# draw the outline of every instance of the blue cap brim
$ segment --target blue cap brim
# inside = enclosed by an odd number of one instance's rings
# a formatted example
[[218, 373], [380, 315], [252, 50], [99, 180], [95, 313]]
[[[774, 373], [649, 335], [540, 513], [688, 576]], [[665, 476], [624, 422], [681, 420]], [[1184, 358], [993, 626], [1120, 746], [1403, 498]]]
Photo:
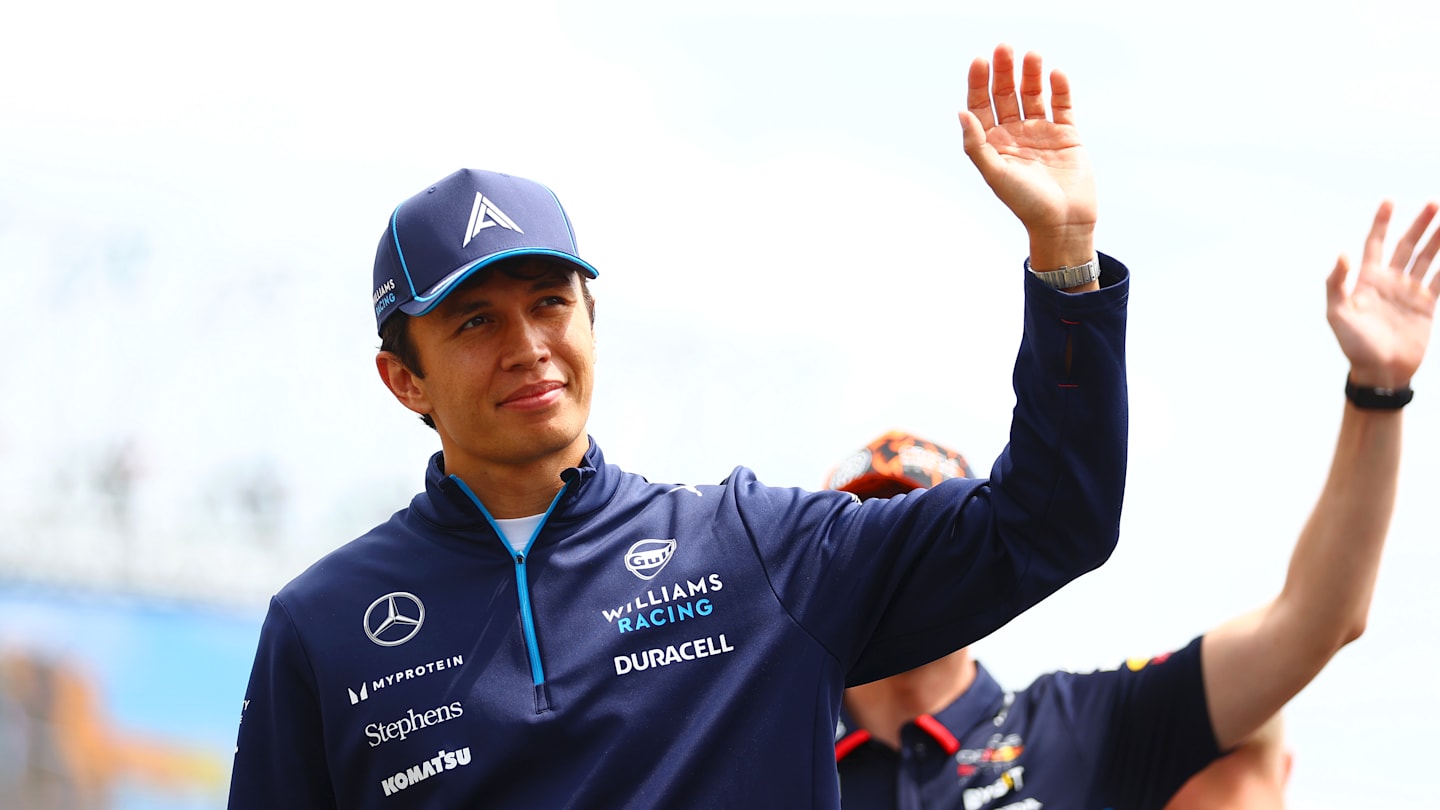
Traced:
[[456, 269], [423, 293], [398, 306], [399, 311], [411, 316], [422, 316], [439, 304], [453, 291], [477, 272], [499, 261], [524, 256], [531, 256], [552, 258], [568, 264], [592, 279], [598, 278], [599, 273], [593, 266], [578, 257], [558, 251], [535, 248], [520, 248], [495, 254], [474, 263]]

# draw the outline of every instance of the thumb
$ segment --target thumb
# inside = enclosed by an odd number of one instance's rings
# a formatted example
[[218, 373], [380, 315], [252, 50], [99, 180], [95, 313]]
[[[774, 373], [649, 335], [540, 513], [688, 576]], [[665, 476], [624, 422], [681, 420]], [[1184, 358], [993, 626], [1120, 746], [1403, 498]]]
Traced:
[[1326, 284], [1327, 302], [1332, 309], [1345, 299], [1345, 282], [1348, 276], [1350, 268], [1349, 260], [1345, 253], [1341, 253], [1338, 257], [1335, 266], [1327, 278]]
[[987, 180], [991, 180], [993, 174], [1001, 170], [1001, 162], [997, 153], [988, 143], [984, 127], [976, 116], [968, 110], [961, 110], [958, 115], [963, 134], [963, 147], [965, 152]]

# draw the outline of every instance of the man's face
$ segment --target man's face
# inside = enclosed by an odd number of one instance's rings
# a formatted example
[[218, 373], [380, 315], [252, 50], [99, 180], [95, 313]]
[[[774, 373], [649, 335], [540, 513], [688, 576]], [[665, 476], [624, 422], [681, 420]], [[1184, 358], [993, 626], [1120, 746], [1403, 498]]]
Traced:
[[569, 467], [579, 462], [588, 445], [586, 426], [593, 388], [594, 336], [577, 273], [536, 258], [502, 264], [462, 285], [426, 315], [411, 319], [408, 330], [425, 377], [412, 379], [418, 396], [406, 405], [431, 415], [442, 440], [446, 471], [477, 485], [483, 476], [503, 474], [503, 468], [556, 463]]

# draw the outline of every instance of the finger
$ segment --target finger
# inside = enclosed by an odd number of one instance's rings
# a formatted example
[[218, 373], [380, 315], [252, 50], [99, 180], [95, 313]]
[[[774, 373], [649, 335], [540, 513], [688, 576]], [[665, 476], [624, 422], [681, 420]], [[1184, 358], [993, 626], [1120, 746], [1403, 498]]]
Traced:
[[1380, 205], [1373, 221], [1371, 230], [1367, 237], [1363, 251], [1361, 263], [1362, 271], [1378, 267], [1382, 259], [1385, 235], [1393, 209], [1393, 203], [1388, 200], [1383, 200]]
[[1072, 112], [1070, 84], [1066, 75], [1058, 69], [1052, 71], [1050, 76], [1052, 117], [1056, 124], [1073, 125], [1074, 121]]
[[1349, 258], [1343, 253], [1338, 256], [1336, 264], [1327, 279], [1326, 287], [1328, 308], [1333, 312], [1345, 300], [1345, 283], [1350, 270]]
[[[1411, 264], [1410, 272], [1417, 281], [1422, 281], [1427, 273], [1431, 263], [1440, 250], [1440, 230], [1437, 230], [1431, 237]], [[1423, 217], [1425, 224], [1414, 234], [1417, 242], [1440, 209], [1440, 205], [1432, 201], [1426, 204], [1416, 222], [1417, 226]], [[1412, 231], [1416, 229], [1412, 225]]]
[[1013, 52], [1009, 46], [1003, 44], [996, 47], [993, 60], [992, 95], [997, 123], [1002, 125], [1020, 120], [1020, 113], [1013, 76], [1014, 68]]
[[987, 130], [996, 125], [989, 92], [990, 68], [988, 61], [982, 57], [978, 57], [972, 61], [969, 71], [968, 79], [967, 108], [978, 118], [983, 129]]
[[1020, 96], [1024, 118], [1028, 120], [1044, 119], [1046, 114], [1043, 91], [1043, 69], [1041, 55], [1029, 51], [1025, 56], [1022, 65], [1021, 91]]
[[988, 181], [991, 172], [997, 168], [996, 164], [1000, 162], [997, 153], [988, 143], [985, 130], [981, 125], [981, 121], [969, 111], [960, 111], [959, 117], [963, 133], [964, 151]]
[[[1416, 283], [1422, 284], [1432, 262], [1440, 252], [1440, 228], [1431, 236], [1415, 260], [1411, 272]], [[1440, 272], [1437, 272], [1431, 279], [1428, 287], [1433, 295], [1440, 297]], [[1435, 202], [1427, 203], [1426, 209], [1434, 208], [1440, 213], [1440, 207]]]
[[[1430, 269], [1430, 264], [1440, 252], [1440, 228], [1437, 232], [1431, 233], [1430, 238], [1416, 259], [1416, 263], [1409, 269], [1417, 281], [1423, 281]], [[1433, 281], [1440, 281], [1440, 272], [1439, 271]]]
[[1002, 183], [1007, 170], [1005, 163], [993, 146], [989, 144], [985, 131], [979, 127], [979, 121], [966, 110], [960, 113], [962, 127], [964, 131], [964, 150], [987, 184], [993, 189], [997, 189], [997, 184]]
[[972, 112], [968, 110], [963, 110], [958, 113], [959, 122], [962, 129], [963, 142], [965, 151], [969, 152], [974, 146], [978, 145], [977, 140], [984, 140], [983, 126], [978, 117]]
[[1391, 269], [1397, 273], [1404, 273], [1409, 263], [1415, 247], [1423, 236], [1435, 214], [1436, 209], [1427, 204], [1400, 239], [1391, 260]]

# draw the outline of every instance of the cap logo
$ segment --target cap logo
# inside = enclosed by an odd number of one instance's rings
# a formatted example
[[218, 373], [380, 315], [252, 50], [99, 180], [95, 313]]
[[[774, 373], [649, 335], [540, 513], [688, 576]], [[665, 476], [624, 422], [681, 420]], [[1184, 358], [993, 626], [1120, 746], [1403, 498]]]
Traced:
[[481, 193], [477, 191], [462, 247], [468, 246], [469, 242], [483, 230], [489, 227], [498, 226], [523, 234], [523, 230], [517, 226], [515, 222], [489, 200]]

